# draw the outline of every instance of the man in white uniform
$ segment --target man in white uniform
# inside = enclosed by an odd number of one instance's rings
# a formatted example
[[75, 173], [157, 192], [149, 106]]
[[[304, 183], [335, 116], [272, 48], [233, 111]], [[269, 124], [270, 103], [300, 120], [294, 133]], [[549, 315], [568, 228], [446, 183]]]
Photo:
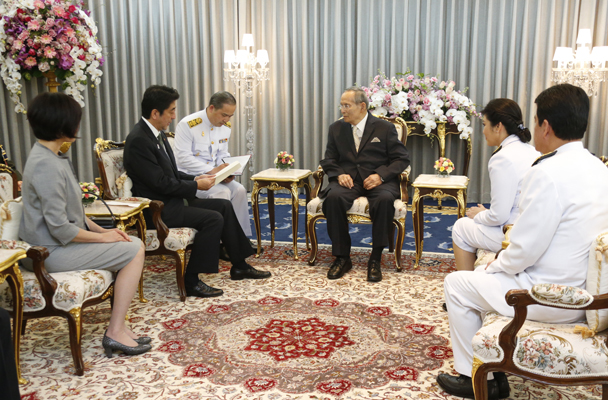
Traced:
[[[214, 93], [211, 98], [207, 108], [187, 116], [177, 124], [175, 140], [176, 160], [179, 171], [194, 175], [215, 174], [228, 165], [223, 159], [230, 156], [228, 147], [231, 131], [229, 120], [234, 115], [236, 107], [236, 100], [233, 95], [226, 91]], [[234, 180], [234, 176], [230, 176], [221, 183], [212, 187], [208, 190], [197, 190], [197, 198], [217, 198], [231, 201], [236, 215], [245, 235], [252, 236], [247, 199], [247, 191], [242, 185]]]
[[[511, 232], [509, 247], [492, 262], [474, 271], [457, 271], [445, 277], [444, 288], [450, 326], [450, 333], [454, 355], [454, 368], [461, 376], [439, 375], [437, 381], [441, 388], [452, 395], [473, 399], [471, 376], [473, 358], [472, 339], [482, 325], [482, 315], [489, 310], [513, 317], [513, 308], [507, 305], [504, 295], [511, 289], [529, 289], [538, 283], [553, 283], [584, 288], [587, 271], [589, 248], [594, 238], [608, 227], [608, 169], [600, 160], [583, 148], [582, 139], [587, 126], [590, 99], [582, 89], [568, 84], [554, 86], [542, 92], [535, 100], [537, 106], [534, 131], [534, 143], [537, 150], [543, 153], [523, 179], [520, 201], [520, 215]], [[528, 320], [561, 323], [574, 323], [584, 319], [584, 311], [556, 309], [539, 306], [528, 307]], [[495, 379], [488, 382], [489, 399], [507, 398], [509, 394], [508, 382], [504, 374], [494, 373]]]

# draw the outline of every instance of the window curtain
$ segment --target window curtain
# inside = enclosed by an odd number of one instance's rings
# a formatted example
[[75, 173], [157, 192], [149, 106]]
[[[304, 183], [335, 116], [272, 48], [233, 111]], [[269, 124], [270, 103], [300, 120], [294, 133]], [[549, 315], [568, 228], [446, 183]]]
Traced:
[[[365, 85], [380, 71], [392, 76], [407, 69], [455, 81], [457, 89], [468, 88], [467, 95], [481, 108], [491, 99], [501, 97], [513, 98], [523, 108], [525, 125], [533, 127], [535, 97], [551, 84], [552, 56], [556, 46], [574, 47], [578, 28], [592, 29], [593, 45], [608, 45], [608, 0], [450, 0], [107, 0], [85, 2], [99, 28], [99, 37], [106, 57], [101, 86], [87, 89], [79, 138], [69, 153], [81, 180], [91, 181], [98, 173], [93, 151], [96, 138], [123, 140], [140, 117], [140, 101], [145, 88], [152, 84], [165, 84], [176, 88], [181, 94], [176, 120], [205, 107], [212, 93], [226, 89], [236, 94], [238, 102], [229, 146], [233, 156], [247, 153], [245, 99], [230, 82], [223, 81], [223, 54], [226, 49], [239, 49], [243, 33], [253, 33], [255, 42], [253, 50], [264, 48], [270, 55], [270, 79], [255, 90], [253, 101], [256, 111], [253, 121], [255, 153], [253, 164], [255, 172], [272, 166], [276, 154], [283, 149], [295, 155], [296, 168], [316, 169], [324, 154], [328, 126], [340, 116], [338, 105], [343, 89], [354, 84]], [[0, 96], [1, 140], [10, 157], [22, 168], [35, 138], [31, 135], [25, 116], [16, 113], [4, 85]], [[473, 120], [473, 155], [469, 172], [468, 201], [488, 202], [490, 194], [487, 163], [493, 149], [485, 145], [480, 120]], [[607, 83], [603, 83], [599, 95], [591, 99], [591, 115], [584, 143], [592, 153], [608, 155]], [[437, 145], [422, 137], [415, 137], [408, 141], [413, 177], [421, 173], [432, 173], [432, 165], [437, 156]], [[455, 163], [458, 171], [463, 161], [463, 142], [455, 136], [447, 142], [447, 154]], [[45, 89], [43, 79], [24, 83], [24, 104]], [[249, 173], [240, 180], [250, 188]]]

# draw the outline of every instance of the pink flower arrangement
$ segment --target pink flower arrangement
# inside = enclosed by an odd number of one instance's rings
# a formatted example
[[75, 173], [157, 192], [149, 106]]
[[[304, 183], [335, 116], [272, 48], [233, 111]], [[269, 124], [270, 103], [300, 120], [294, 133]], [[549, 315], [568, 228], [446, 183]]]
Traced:
[[472, 132], [470, 125], [472, 117], [478, 116], [474, 103], [464, 95], [468, 88], [461, 91], [455, 91], [455, 81], [442, 81], [435, 77], [426, 76], [422, 74], [413, 75], [409, 70], [389, 79], [382, 73], [372, 78], [370, 85], [362, 88], [365, 92], [369, 100], [370, 108], [376, 114], [387, 116], [399, 116], [407, 121], [412, 120], [424, 125], [426, 134], [430, 136], [432, 130], [436, 128], [438, 121], [456, 125], [461, 133], [461, 138], [466, 140]]
[[33, 77], [41, 77], [44, 72], [51, 71], [63, 82], [62, 87], [66, 93], [72, 96], [84, 107], [84, 97], [80, 94], [85, 88], [89, 77], [95, 86], [99, 84], [102, 73], [99, 69], [104, 63], [101, 47], [96, 37], [97, 28], [88, 11], [82, 10], [83, 2], [73, 4], [66, 0], [7, 0], [0, 7], [0, 71], [5, 84], [10, 92], [12, 100], [16, 103], [16, 112], [25, 112], [25, 108], [20, 101], [21, 86], [19, 82], [22, 77], [29, 81]]
[[88, 204], [92, 202], [100, 197], [100, 192], [98, 187], [94, 183], [86, 182], [79, 182], [82, 192], [82, 200], [83, 204]]
[[285, 151], [284, 151], [277, 153], [277, 158], [274, 160], [276, 168], [281, 169], [288, 169], [293, 167], [294, 163], [294, 159], [293, 155], [289, 154]]
[[434, 168], [437, 172], [439, 175], [446, 176], [448, 175], [454, 170], [454, 166], [453, 162], [449, 159], [444, 157], [440, 157], [439, 159], [435, 161]]

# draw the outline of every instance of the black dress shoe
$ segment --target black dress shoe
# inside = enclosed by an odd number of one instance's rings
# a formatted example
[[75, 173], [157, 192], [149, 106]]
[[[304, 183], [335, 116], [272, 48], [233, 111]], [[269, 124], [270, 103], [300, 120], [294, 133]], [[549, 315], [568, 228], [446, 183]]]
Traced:
[[[454, 376], [447, 374], [439, 374], [436, 380], [440, 387], [449, 394], [454, 396], [472, 399], [475, 399], [472, 380], [470, 377], [464, 375]], [[500, 400], [498, 386], [495, 380], [488, 381], [488, 400]]]
[[338, 279], [342, 277], [345, 273], [351, 270], [352, 266], [352, 262], [350, 258], [341, 257], [337, 257], [331, 265], [327, 275], [327, 279]]
[[203, 282], [199, 280], [195, 286], [190, 287], [186, 286], [186, 294], [188, 297], [192, 296], [204, 298], [211, 297], [217, 297], [222, 295], [223, 291], [220, 289], [214, 288], [207, 285]]
[[251, 265], [247, 264], [247, 267], [243, 269], [238, 269], [233, 266], [230, 271], [230, 276], [231, 280], [256, 279], [266, 279], [271, 277], [271, 273], [267, 271], [261, 271], [254, 268]]
[[494, 372], [493, 375], [498, 387], [499, 397], [500, 399], [504, 399], [509, 397], [510, 393], [510, 388], [508, 380], [506, 374], [503, 372]]
[[381, 265], [380, 261], [373, 260], [369, 260], [368, 265], [367, 280], [371, 282], [379, 282], [382, 280]]
[[230, 261], [230, 259], [225, 246], [222, 244], [220, 244], [219, 257], [222, 260], [226, 261]]
[[448, 304], [444, 303], [442, 305], [443, 310], [446, 312], [447, 312], [447, 305]]

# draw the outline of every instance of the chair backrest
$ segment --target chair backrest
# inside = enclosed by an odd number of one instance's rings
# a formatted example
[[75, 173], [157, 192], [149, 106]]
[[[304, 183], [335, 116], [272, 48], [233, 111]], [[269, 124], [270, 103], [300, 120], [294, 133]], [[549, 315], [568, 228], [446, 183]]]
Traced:
[[[438, 141], [439, 157], [445, 157], [446, 138], [450, 135], [456, 135], [460, 136], [461, 132], [458, 130], [456, 125], [443, 122], [438, 122], [435, 134], [436, 134]], [[463, 175], [467, 176], [472, 152], [472, 144], [470, 136], [466, 139], [466, 145], [464, 148], [464, 159], [462, 176]], [[407, 126], [408, 136], [428, 136], [424, 131], [424, 126], [413, 121], [406, 121]]]
[[126, 171], [123, 164], [124, 142], [116, 142], [97, 138], [94, 150], [103, 187], [103, 195], [104, 199], [115, 199], [119, 197], [119, 191], [117, 185], [117, 179]]
[[17, 175], [11, 168], [4, 164], [0, 163], [0, 201], [3, 202], [16, 198], [18, 193], [18, 186]]
[[407, 144], [408, 132], [407, 125], [405, 121], [400, 117], [387, 117], [379, 115], [373, 115], [376, 117], [390, 122], [394, 124], [397, 131], [399, 140], [405, 145]]
[[[586, 290], [592, 295], [598, 295], [608, 293], [608, 231], [597, 236], [591, 245], [589, 256], [589, 260], [586, 283]], [[586, 316], [589, 329], [595, 332], [599, 332], [608, 328], [608, 309], [602, 309], [598, 310], [586, 310]]]
[[0, 240], [12, 240], [14, 241], [19, 240], [19, 231], [22, 213], [23, 211], [22, 198], [20, 197], [14, 199], [10, 199], [4, 202], [0, 206]]

